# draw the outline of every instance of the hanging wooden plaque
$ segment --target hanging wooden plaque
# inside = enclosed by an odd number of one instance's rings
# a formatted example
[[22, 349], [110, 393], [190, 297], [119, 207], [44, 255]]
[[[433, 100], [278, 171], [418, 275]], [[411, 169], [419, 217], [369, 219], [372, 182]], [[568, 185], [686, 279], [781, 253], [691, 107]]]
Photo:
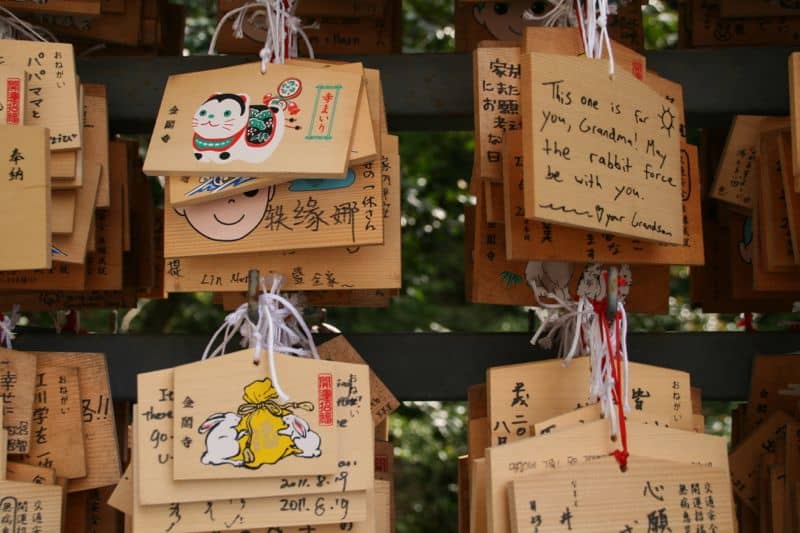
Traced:
[[[166, 257], [179, 257], [222, 255], [239, 253], [379, 244], [383, 243], [383, 197], [380, 193], [380, 159], [352, 168], [346, 180], [333, 186], [332, 180], [299, 180], [180, 208], [170, 209], [169, 196], [165, 217]], [[189, 182], [199, 188], [214, 182], [198, 178], [188, 178]], [[182, 178], [169, 177], [170, 182]]]
[[[341, 494], [353, 491], [366, 490], [372, 486], [374, 464], [369, 458], [372, 454], [371, 427], [368, 417], [360, 416], [352, 418], [336, 437], [340, 442], [337, 469], [335, 473], [300, 476], [269, 477], [256, 479], [239, 479], [234, 482], [224, 479], [187, 480], [181, 481], [173, 480], [173, 466], [172, 457], [176, 446], [184, 446], [182, 442], [174, 440], [173, 420], [163, 414], [173, 412], [174, 406], [173, 369], [139, 375], [138, 392], [146, 401], [147, 411], [140, 411], [138, 422], [143, 431], [136, 445], [138, 452], [140, 489], [138, 495], [142, 504], [147, 505], [199, 501], [228, 498], [282, 496], [323, 493]], [[348, 380], [353, 365], [340, 365], [335, 376], [337, 380]], [[347, 406], [337, 406], [335, 416], [350, 419]], [[367, 380], [367, 374], [361, 369], [356, 369], [356, 380]], [[157, 435], [160, 440], [165, 434], [167, 439], [151, 442], [152, 435]]]
[[53, 469], [58, 476], [70, 479], [81, 478], [87, 474], [83, 438], [80, 393], [78, 386], [78, 369], [71, 367], [63, 367], [37, 364], [31, 427], [31, 440], [28, 454], [23, 457], [23, 463]]
[[56, 481], [55, 471], [49, 468], [41, 467], [19, 462], [15, 462], [9, 461], [6, 466], [6, 480], [47, 485], [54, 485]]
[[[487, 450], [489, 490], [487, 501], [489, 531], [509, 531], [510, 524], [507, 491], [509, 484], [519, 479], [531, 479], [535, 476], [546, 475], [564, 469], [568, 471], [576, 466], [604, 458], [619, 445], [610, 439], [610, 423], [605, 419], [549, 435], [521, 440], [505, 446], [493, 447]], [[700, 465], [713, 469], [721, 469], [728, 475], [727, 445], [724, 438], [707, 435], [701, 435], [691, 432], [629, 422], [627, 426], [629, 451], [633, 456], [642, 455], [653, 459]]]
[[76, 211], [73, 232], [69, 234], [53, 236], [52, 251], [52, 260], [63, 263], [84, 264], [88, 248], [90, 231], [93, 221], [101, 169], [99, 165], [85, 167], [83, 184], [76, 196]]
[[781, 173], [781, 181], [787, 209], [788, 224], [791, 240], [793, 258], [795, 263], [800, 264], [800, 195], [794, 190], [794, 170], [792, 154], [791, 132], [784, 130], [779, 137], [778, 141], [778, 145]]
[[779, 411], [793, 412], [797, 405], [798, 397], [800, 393], [793, 384], [800, 383], [800, 355], [757, 355], [753, 360], [750, 383], [749, 401], [745, 419], [744, 431], [749, 434], [772, 414]]
[[[588, 387], [590, 376], [590, 361], [588, 357], [577, 357], [565, 368], [561, 359], [496, 367], [487, 370], [488, 412], [492, 446], [502, 445], [531, 435], [530, 428], [546, 420], [578, 408], [590, 405]], [[629, 378], [631, 389], [628, 393], [631, 410], [628, 420], [687, 430], [692, 428], [692, 410], [689, 375], [685, 372], [636, 363], [630, 363]]]
[[247, 271], [251, 268], [259, 268], [262, 273], [280, 273], [285, 279], [285, 290], [315, 291], [339, 289], [384, 289], [399, 288], [401, 283], [400, 172], [397, 137], [385, 136], [382, 145], [389, 153], [381, 162], [381, 187], [383, 194], [384, 244], [360, 247], [240, 254], [228, 256], [166, 258], [164, 269], [167, 292], [220, 291], [247, 290]]
[[[533, 177], [533, 188], [527, 194], [526, 208], [530, 205], [533, 218], [661, 242], [680, 243], [683, 237], [681, 203], [679, 134], [675, 106], [625, 71], [619, 71], [610, 80], [607, 61], [532, 53], [525, 55], [523, 62], [523, 125], [531, 133], [525, 136], [525, 175]], [[604, 188], [589, 189], [584, 182], [598, 180]]]
[[758, 159], [760, 147], [760, 135], [765, 128], [778, 127], [785, 121], [781, 118], [747, 115], [736, 115], [733, 121], [715, 175], [710, 192], [711, 197], [726, 202], [747, 212], [751, 210], [757, 188], [758, 176], [760, 169]]
[[[50, 250], [51, 244], [51, 192], [49, 170], [48, 129], [34, 126], [0, 126], [0, 155], [3, 159], [3, 176], [0, 180], [0, 219], [5, 227], [14, 227], [14, 245], [0, 247], [0, 270], [35, 269], [50, 268], [52, 261]], [[4, 41], [0, 41], [0, 51]]]
[[274, 178], [274, 183], [302, 177], [341, 179], [346, 174], [350, 153], [351, 138], [363, 83], [363, 75], [343, 71], [274, 64], [262, 76], [259, 62], [226, 68], [171, 76], [167, 83], [144, 167], [147, 175], [207, 175], [227, 177], [250, 176]]
[[26, 454], [30, 449], [31, 430], [34, 394], [34, 386], [36, 378], [37, 356], [30, 353], [0, 348], [0, 396], [2, 400], [2, 426], [8, 432], [7, 443], [7, 454]]
[[110, 204], [109, 181], [110, 166], [108, 114], [106, 86], [98, 84], [82, 84], [84, 91], [84, 102], [83, 106], [84, 120], [83, 128], [84, 140], [83, 148], [85, 161], [98, 164], [101, 168], [96, 204], [97, 208], [108, 208]]
[[793, 292], [800, 291], [800, 280], [797, 275], [800, 271], [799, 265], [797, 272], [790, 271], [770, 271], [767, 262], [767, 225], [764, 221], [767, 216], [766, 210], [761, 205], [759, 198], [753, 205], [752, 223], [755, 236], [753, 240], [752, 270], [753, 274], [753, 289], [757, 291], [772, 292]]
[[756, 512], [758, 509], [760, 490], [758, 470], [760, 458], [763, 454], [774, 451], [777, 440], [781, 439], [785, 440], [787, 424], [794, 419], [782, 411], [777, 411], [766, 420], [754, 431], [747, 436], [730, 454], [730, 463], [731, 477], [734, 491], [743, 503]]
[[30, 531], [60, 531], [62, 522], [63, 501], [63, 490], [61, 486], [11, 481], [1, 481], [0, 486], [0, 501], [4, 503], [0, 511], [0, 522], [6, 525], [11, 524], [16, 531], [20, 531], [23, 523], [27, 524]]
[[781, 135], [780, 129], [762, 133], [760, 141], [759, 161], [760, 175], [757, 183], [759, 223], [764, 239], [762, 244], [765, 266], [768, 272], [790, 272], [798, 268], [795, 263], [792, 238], [789, 221], [786, 196], [784, 192], [778, 140]]
[[[107, 174], [108, 179], [109, 205], [108, 209], [97, 209], [94, 214], [95, 236], [97, 246], [96, 250], [87, 254], [86, 263], [86, 290], [93, 291], [118, 291], [123, 289], [123, 243], [124, 191], [123, 180], [127, 180], [128, 176], [127, 172], [128, 162], [124, 155], [125, 149], [115, 151]], [[136, 201], [136, 206], [142, 203]]]
[[633, 531], [646, 527], [651, 531], [670, 531], [670, 524], [676, 529], [682, 525], [693, 530], [733, 531], [733, 505], [728, 472], [724, 469], [632, 456], [626, 473], [621, 471], [614, 458], [608, 457], [567, 468], [561, 468], [525, 479], [513, 481], [509, 489], [509, 504], [512, 514], [512, 530], [522, 532], [530, 529], [532, 523], [544, 528], [550, 525], [581, 531]]
[[[367, 519], [366, 491], [353, 492], [342, 495], [328, 494], [281, 498], [253, 498], [241, 497], [233, 499], [197, 502], [175, 503], [164, 505], [142, 505], [139, 499], [139, 470], [134, 459], [133, 478], [133, 499], [134, 533], [165, 529], [179, 533], [187, 533], [212, 529], [217, 526], [217, 518], [223, 518], [229, 530], [237, 526], [255, 528], [299, 526], [309, 524], [333, 524], [342, 531], [351, 529], [340, 524], [353, 522], [352, 530]], [[138, 443], [138, 409], [134, 405], [134, 420], [133, 425], [134, 441]], [[335, 531], [332, 527], [327, 533]]]
[[73, 48], [71, 44], [0, 39], [0, 55], [6, 67], [25, 70], [28, 74], [25, 98], [25, 125], [49, 128], [50, 149], [55, 151], [64, 150], [74, 150], [81, 147], [81, 128], [80, 124]]
[[704, 264], [704, 247], [701, 210], [701, 188], [697, 147], [683, 143], [681, 147], [681, 172], [683, 223], [683, 242], [680, 246], [639, 240], [526, 219], [524, 208], [524, 187], [522, 141], [522, 132], [508, 132], [506, 144], [507, 156], [504, 160], [504, 198], [506, 257], [510, 260], [523, 260], [593, 262], [591, 261], [660, 264]]
[[59, 36], [89, 40], [135, 46], [139, 44], [142, 36], [142, 0], [124, 0], [124, 13], [105, 13], [95, 16], [69, 16], [63, 17], [46, 14], [37, 14], [32, 17], [32, 21], [43, 26]]
[[477, 176], [487, 178], [499, 182], [502, 178], [502, 159], [504, 138], [507, 132], [521, 129], [522, 123], [519, 104], [521, 75], [520, 50], [518, 43], [504, 43], [504, 46], [478, 47], [473, 51], [473, 71], [475, 99], [475, 161]]
[[[175, 395], [180, 399], [175, 406], [174, 432], [176, 441], [183, 445], [173, 447], [173, 477], [177, 480], [259, 478], [298, 475], [332, 474], [336, 472], [338, 457], [337, 423], [333, 412], [333, 397], [339, 393], [339, 383], [333, 380], [336, 363], [293, 357], [280, 354], [275, 356], [275, 369], [289, 400], [279, 397], [264, 353], [259, 364], [254, 364], [252, 349], [236, 353], [176, 368], [174, 378]], [[354, 410], [369, 407], [369, 391], [354, 388]]]
[[69, 481], [68, 492], [78, 492], [113, 485], [118, 481], [121, 473], [116, 428], [114, 420], [114, 411], [111, 405], [111, 391], [105, 355], [101, 354], [68, 352], [36, 352], [39, 364], [44, 365], [73, 367], [78, 369], [78, 386], [80, 393], [84, 447], [85, 451], [87, 476]]

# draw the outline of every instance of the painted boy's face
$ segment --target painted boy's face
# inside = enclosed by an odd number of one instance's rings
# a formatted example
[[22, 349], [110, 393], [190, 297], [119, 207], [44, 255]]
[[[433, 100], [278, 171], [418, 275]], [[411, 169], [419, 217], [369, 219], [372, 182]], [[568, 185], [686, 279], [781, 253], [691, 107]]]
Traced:
[[235, 241], [243, 239], [255, 229], [263, 219], [269, 199], [268, 189], [259, 189], [246, 192], [232, 197], [223, 198], [175, 210], [179, 215], [184, 216], [193, 229], [204, 236], [212, 240], [223, 241]]
[[472, 11], [477, 22], [485, 26], [496, 39], [504, 41], [517, 41], [521, 39], [524, 27], [528, 24], [523, 15], [528, 10], [535, 16], [541, 16], [552, 8], [551, 2], [544, 0], [533, 1], [529, 0], [517, 0], [508, 2], [488, 2], [476, 5]]

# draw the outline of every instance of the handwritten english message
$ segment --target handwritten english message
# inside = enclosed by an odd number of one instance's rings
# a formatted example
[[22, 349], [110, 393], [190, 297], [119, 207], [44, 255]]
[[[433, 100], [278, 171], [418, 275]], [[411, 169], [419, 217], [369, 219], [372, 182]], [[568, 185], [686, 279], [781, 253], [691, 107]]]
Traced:
[[524, 65], [526, 98], [523, 125], [529, 135], [525, 135], [525, 175], [533, 177], [533, 186], [528, 194], [533, 194], [533, 218], [546, 221], [660, 242], [682, 243], [683, 229], [681, 197], [680, 140], [678, 112], [672, 104], [627, 72], [618, 69], [613, 78], [609, 76], [609, 62], [582, 58], [533, 53], [526, 55]]

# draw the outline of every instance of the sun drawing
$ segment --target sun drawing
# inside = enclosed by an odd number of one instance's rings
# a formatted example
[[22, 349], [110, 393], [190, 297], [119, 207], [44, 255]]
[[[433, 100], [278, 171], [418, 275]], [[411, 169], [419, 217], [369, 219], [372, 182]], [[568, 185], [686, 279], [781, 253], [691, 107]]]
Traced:
[[673, 114], [670, 108], [666, 106], [662, 106], [662, 111], [659, 116], [661, 123], [661, 129], [666, 130], [668, 137], [671, 137], [671, 132], [674, 127], [675, 116]]

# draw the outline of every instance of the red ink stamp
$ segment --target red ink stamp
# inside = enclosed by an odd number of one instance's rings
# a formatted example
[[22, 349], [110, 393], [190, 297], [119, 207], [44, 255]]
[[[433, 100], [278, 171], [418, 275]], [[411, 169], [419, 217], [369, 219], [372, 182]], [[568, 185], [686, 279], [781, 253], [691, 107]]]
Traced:
[[6, 118], [6, 123], [9, 125], [20, 125], [20, 109], [21, 87], [21, 80], [18, 78], [9, 78], [7, 81], [7, 98], [6, 107], [7, 111]]
[[333, 391], [332, 374], [318, 374], [318, 399], [319, 421], [319, 426], [333, 426]]
[[632, 62], [632, 73], [637, 79], [642, 80], [643, 78], [643, 64], [640, 60], [636, 60]]

